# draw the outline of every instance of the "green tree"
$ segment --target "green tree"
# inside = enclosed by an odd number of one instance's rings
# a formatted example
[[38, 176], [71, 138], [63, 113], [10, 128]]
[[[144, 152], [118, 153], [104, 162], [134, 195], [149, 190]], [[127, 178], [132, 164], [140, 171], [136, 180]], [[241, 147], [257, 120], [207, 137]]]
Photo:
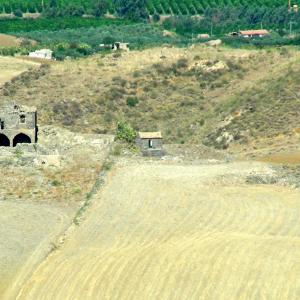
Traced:
[[145, 20], [149, 18], [146, 7], [146, 0], [114, 0], [113, 2], [116, 9], [117, 13], [120, 17], [125, 18], [136, 21]]
[[120, 122], [117, 124], [117, 128], [116, 139], [119, 140], [124, 141], [128, 143], [133, 144], [135, 141], [136, 137], [136, 133], [134, 130], [128, 123], [124, 122]]
[[57, 0], [50, 0], [49, 3], [49, 7], [54, 8], [55, 8], [59, 5], [57, 5]]
[[109, 8], [109, 4], [107, 0], [100, 0], [98, 1], [94, 4], [93, 13], [94, 16], [99, 17], [103, 16], [108, 10]]
[[19, 9], [15, 9], [17, 10], [14, 10], [13, 14], [14, 12], [14, 16], [21, 18], [23, 17], [23, 14], [21, 10]]

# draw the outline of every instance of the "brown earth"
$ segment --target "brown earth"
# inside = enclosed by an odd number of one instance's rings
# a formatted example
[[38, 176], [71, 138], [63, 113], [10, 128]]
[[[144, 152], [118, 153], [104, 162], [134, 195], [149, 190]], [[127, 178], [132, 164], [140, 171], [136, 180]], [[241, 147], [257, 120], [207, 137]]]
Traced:
[[[0, 32], [0, 47], [16, 47], [21, 46], [24, 39], [16, 37], [12, 35], [2, 34]], [[31, 42], [32, 44], [36, 44], [36, 42], [32, 40], [27, 40], [28, 43], [28, 41]]]
[[285, 164], [292, 165], [300, 165], [300, 152], [298, 151], [296, 152], [288, 152], [273, 154], [259, 158], [261, 159], [259, 160], [270, 163], [282, 164], [287, 165]]
[[9, 35], [4, 34], [0, 34], [0, 47], [16, 47], [20, 45], [20, 41], [17, 37]]

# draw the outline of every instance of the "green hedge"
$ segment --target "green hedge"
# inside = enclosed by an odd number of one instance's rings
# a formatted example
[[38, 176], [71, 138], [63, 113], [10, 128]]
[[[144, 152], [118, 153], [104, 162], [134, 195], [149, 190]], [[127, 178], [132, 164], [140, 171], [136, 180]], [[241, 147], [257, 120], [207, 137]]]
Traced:
[[121, 25], [132, 24], [132, 22], [128, 20], [97, 18], [67, 17], [69, 18], [63, 17], [59, 18], [52, 18], [48, 19], [44, 18], [34, 19], [14, 19], [10, 20], [6, 19], [0, 19], [0, 32], [3, 33], [26, 32], [41, 30], [56, 31], [64, 29], [68, 29], [85, 27], [98, 27], [112, 25], [116, 26]]

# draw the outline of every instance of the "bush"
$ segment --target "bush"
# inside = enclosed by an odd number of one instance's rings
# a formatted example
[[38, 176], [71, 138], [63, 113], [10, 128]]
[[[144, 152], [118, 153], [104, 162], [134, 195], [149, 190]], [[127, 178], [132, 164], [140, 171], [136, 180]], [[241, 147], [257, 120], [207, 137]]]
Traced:
[[127, 100], [127, 105], [131, 107], [135, 107], [139, 102], [139, 100], [135, 97], [128, 97]]
[[19, 9], [17, 9], [13, 12], [14, 16], [21, 18], [23, 17], [23, 14], [21, 10]]
[[116, 141], [117, 140], [118, 140], [126, 142], [130, 144], [133, 144], [135, 141], [136, 137], [136, 133], [134, 130], [128, 123], [124, 122], [119, 122], [117, 125]]
[[160, 15], [156, 13], [155, 13], [152, 18], [154, 22], [159, 22], [160, 20]]

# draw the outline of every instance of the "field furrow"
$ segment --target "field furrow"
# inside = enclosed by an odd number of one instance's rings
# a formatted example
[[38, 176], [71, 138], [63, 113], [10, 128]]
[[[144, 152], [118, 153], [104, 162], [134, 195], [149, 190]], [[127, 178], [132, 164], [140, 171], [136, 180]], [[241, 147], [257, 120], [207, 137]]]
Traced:
[[[284, 187], [248, 185], [241, 180], [252, 172], [268, 172], [268, 166], [258, 163], [235, 163], [220, 165], [183, 166], [145, 163], [141, 165], [130, 164], [114, 169], [102, 191], [96, 195], [92, 206], [86, 214], [82, 224], [69, 235], [64, 245], [41, 264], [19, 293], [18, 299], [181, 299], [300, 299], [300, 225], [297, 221], [300, 208], [300, 192]], [[240, 184], [224, 183], [219, 178], [234, 175]]]

